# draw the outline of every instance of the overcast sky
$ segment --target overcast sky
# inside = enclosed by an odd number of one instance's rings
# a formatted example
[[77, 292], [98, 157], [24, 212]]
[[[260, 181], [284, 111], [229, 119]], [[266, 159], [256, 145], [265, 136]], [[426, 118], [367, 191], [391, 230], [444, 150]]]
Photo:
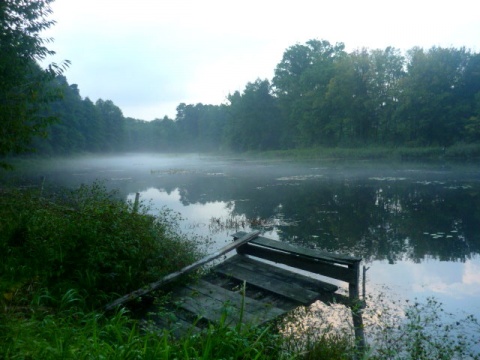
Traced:
[[378, 0], [297, 0], [293, 1], [247, 0], [238, 1], [220, 0], [56, 0], [52, 6], [57, 24], [44, 35], [56, 39], [49, 47], [58, 53], [51, 61], [71, 60], [72, 64], [65, 74], [70, 84], [78, 84], [82, 96], [95, 101], [99, 98], [112, 100], [126, 116], [147, 120], [168, 116], [174, 119], [178, 103], [220, 104], [226, 102], [227, 94], [243, 90], [246, 84], [259, 78], [272, 80], [275, 68], [287, 47], [313, 39], [325, 39], [332, 43], [344, 42], [348, 51], [363, 47], [373, 49], [391, 46], [404, 50], [417, 46], [466, 47], [476, 52], [480, 52], [480, 6], [476, 0], [408, 0], [400, 1]]

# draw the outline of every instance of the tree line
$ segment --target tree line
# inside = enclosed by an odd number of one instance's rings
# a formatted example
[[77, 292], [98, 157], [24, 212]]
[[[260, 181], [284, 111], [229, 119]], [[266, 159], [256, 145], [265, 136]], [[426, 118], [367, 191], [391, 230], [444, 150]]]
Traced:
[[433, 47], [427, 50], [417, 47], [410, 49], [404, 54], [391, 47], [381, 50], [360, 49], [347, 53], [343, 43], [332, 44], [324, 40], [311, 40], [303, 44], [296, 44], [285, 51], [272, 80], [258, 80], [247, 85], [242, 93], [237, 92], [229, 96], [230, 121], [226, 127], [225, 140], [235, 150], [254, 150], [322, 146], [366, 146], [370, 145], [403, 146], [448, 146], [460, 142], [479, 142], [480, 135], [480, 55], [465, 49]]
[[415, 47], [403, 53], [392, 47], [371, 50], [364, 47], [348, 53], [343, 43], [332, 44], [325, 40], [310, 40], [303, 44], [296, 44], [286, 49], [281, 60], [277, 65], [272, 79], [258, 79], [247, 84], [243, 90], [229, 94], [225, 104], [179, 104], [174, 120], [167, 117], [146, 121], [125, 117], [120, 108], [110, 100], [99, 99], [95, 103], [81, 95], [77, 84], [69, 84], [63, 73], [69, 63], [51, 64], [44, 70], [37, 63], [54, 53], [45, 47], [47, 41], [38, 35], [55, 23], [47, 19], [52, 0], [24, 2], [9, 0], [0, 3], [0, 122], [0, 159], [34, 149], [41, 154], [63, 154], [85, 152], [144, 151], [253, 151], [318, 147], [362, 147], [374, 145], [411, 147], [446, 146], [459, 143], [480, 143], [480, 55], [465, 48]]
[[228, 103], [219, 105], [191, 104], [178, 104], [176, 119], [165, 118], [145, 121], [124, 117], [119, 107], [109, 100], [97, 100], [95, 104], [89, 98], [81, 99], [77, 85], [68, 85], [66, 78], [58, 76], [55, 81], [63, 89], [64, 97], [51, 105], [52, 115], [59, 117], [60, 121], [50, 126], [48, 139], [35, 142], [40, 153], [116, 151], [251, 151], [313, 147], [360, 146], [378, 145], [387, 146], [449, 146], [456, 143], [480, 142], [480, 55], [465, 49], [433, 47], [427, 50], [417, 47], [410, 49], [404, 54], [391, 47], [381, 50], [360, 49], [347, 53], [343, 43], [332, 44], [325, 40], [312, 40], [290, 47], [285, 51], [272, 80], [261, 79], [248, 83], [243, 90], [228, 95]]

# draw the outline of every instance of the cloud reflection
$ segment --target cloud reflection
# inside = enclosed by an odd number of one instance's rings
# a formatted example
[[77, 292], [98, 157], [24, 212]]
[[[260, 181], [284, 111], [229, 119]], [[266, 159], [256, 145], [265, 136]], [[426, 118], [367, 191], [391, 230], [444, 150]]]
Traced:
[[[231, 240], [231, 238], [225, 237], [224, 234], [211, 234], [208, 225], [213, 217], [218, 218], [226, 218], [230, 215], [231, 209], [231, 203], [223, 201], [218, 201], [202, 203], [191, 203], [184, 205], [181, 200], [182, 196], [185, 196], [185, 191], [177, 188], [169, 192], [165, 190], [152, 187], [144, 191], [140, 192], [140, 199], [152, 205], [152, 213], [156, 213], [165, 207], [180, 214], [182, 219], [179, 224], [184, 232], [202, 236], [210, 238], [214, 242], [212, 243], [222, 247], [226, 242]], [[128, 200], [133, 201], [136, 195], [132, 193], [127, 196]]]
[[396, 291], [400, 292], [402, 296], [408, 299], [434, 297], [449, 307], [453, 311], [461, 310], [470, 313], [480, 313], [480, 308], [475, 299], [480, 298], [480, 257], [475, 257], [464, 262], [450, 262], [428, 261], [420, 263], [413, 263], [405, 261], [399, 261], [393, 267], [384, 262], [373, 262], [368, 273], [369, 278], [375, 280], [375, 284], [370, 284], [370, 292], [376, 293], [377, 284], [396, 284]]

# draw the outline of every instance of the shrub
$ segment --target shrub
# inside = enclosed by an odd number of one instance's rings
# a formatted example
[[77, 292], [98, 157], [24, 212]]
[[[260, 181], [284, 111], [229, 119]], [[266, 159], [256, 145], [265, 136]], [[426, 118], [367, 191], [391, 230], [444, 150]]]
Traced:
[[148, 215], [149, 208], [141, 203], [137, 212], [132, 212], [132, 205], [118, 198], [116, 192], [107, 192], [103, 186], [96, 183], [90, 186], [81, 186], [78, 190], [68, 191], [45, 198], [33, 191], [7, 191], [0, 196], [0, 214], [2, 221], [0, 232], [0, 274], [1, 278], [0, 289], [9, 298], [14, 294], [25, 293], [26, 287], [46, 288], [54, 298], [73, 288], [87, 298], [87, 304], [96, 306], [117, 294], [124, 294], [194, 261], [199, 254], [196, 240], [190, 240], [173, 229], [176, 219], [164, 210], [159, 216]]

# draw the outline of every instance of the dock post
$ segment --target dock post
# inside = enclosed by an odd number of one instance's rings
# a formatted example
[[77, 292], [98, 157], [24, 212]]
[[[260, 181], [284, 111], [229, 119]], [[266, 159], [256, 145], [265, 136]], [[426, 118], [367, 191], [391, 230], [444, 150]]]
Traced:
[[364, 353], [366, 346], [364, 331], [362, 312], [363, 307], [361, 304], [359, 296], [360, 270], [360, 262], [356, 262], [355, 264], [349, 265], [349, 269], [354, 273], [354, 281], [349, 283], [349, 297], [355, 336], [356, 346], [359, 353], [362, 354]]
[[365, 305], [366, 302], [366, 273], [368, 269], [369, 271], [369, 267], [363, 266], [363, 276], [362, 278], [363, 294], [362, 298]]

